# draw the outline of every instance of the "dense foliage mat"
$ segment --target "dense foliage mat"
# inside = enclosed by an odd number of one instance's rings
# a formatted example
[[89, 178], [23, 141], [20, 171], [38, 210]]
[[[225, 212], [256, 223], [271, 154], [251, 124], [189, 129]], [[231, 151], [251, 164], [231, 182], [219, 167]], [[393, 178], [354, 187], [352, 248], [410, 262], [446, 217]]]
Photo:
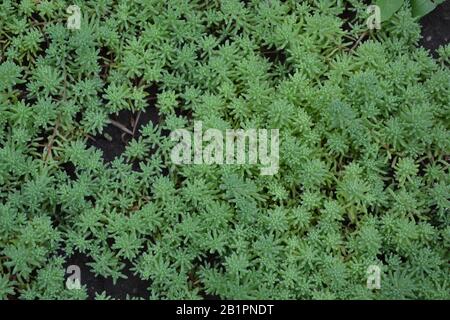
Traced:
[[[0, 9], [0, 298], [83, 299], [90, 297], [81, 273], [81, 290], [65, 288], [66, 266], [73, 255], [84, 255], [94, 276], [119, 281], [131, 272], [147, 284], [146, 299], [200, 299], [207, 296], [247, 299], [450, 299], [450, 281], [448, 264], [450, 240], [449, 195], [450, 46], [440, 47], [436, 59], [418, 45], [421, 30], [407, 0], [379, 30], [367, 31], [367, 3], [360, 1], [297, 0], [207, 1], [169, 0], [1, 1]], [[262, 176], [257, 165], [174, 165], [169, 158], [174, 143], [167, 134], [178, 128], [192, 128], [195, 120], [210, 128], [278, 128], [280, 132], [280, 170], [275, 176]], [[80, 30], [68, 30], [66, 8], [73, 3], [81, 8], [82, 18]], [[381, 267], [381, 289], [366, 288], [367, 268], [372, 265]], [[125, 151], [113, 159], [105, 157], [98, 143], [126, 143]], [[111, 298], [107, 292], [96, 292], [95, 299]], [[133, 120], [131, 124], [118, 121], [125, 113]], [[111, 136], [112, 127], [122, 133]], [[144, 112], [148, 120], [138, 122]]]

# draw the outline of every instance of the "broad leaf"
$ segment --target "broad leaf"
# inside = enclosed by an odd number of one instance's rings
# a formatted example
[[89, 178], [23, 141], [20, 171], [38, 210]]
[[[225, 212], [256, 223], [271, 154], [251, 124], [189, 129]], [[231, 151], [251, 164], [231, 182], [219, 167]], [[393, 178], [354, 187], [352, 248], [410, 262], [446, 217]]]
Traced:
[[394, 13], [400, 9], [404, 2], [404, 0], [376, 0], [376, 5], [380, 7], [381, 13], [381, 21], [385, 21], [389, 19]]
[[415, 17], [421, 17], [427, 14], [432, 11], [436, 8], [436, 4], [429, 0], [413, 0], [411, 4], [412, 10], [412, 15]]

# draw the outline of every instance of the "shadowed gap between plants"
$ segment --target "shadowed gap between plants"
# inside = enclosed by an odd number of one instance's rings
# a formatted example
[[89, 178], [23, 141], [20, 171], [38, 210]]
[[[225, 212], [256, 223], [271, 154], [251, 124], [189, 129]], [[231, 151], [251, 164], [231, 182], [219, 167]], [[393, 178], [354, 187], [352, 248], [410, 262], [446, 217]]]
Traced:
[[[155, 107], [158, 88], [155, 84], [146, 89], [146, 92], [150, 95], [147, 97], [148, 103], [148, 107], [143, 111], [140, 114], [138, 122], [134, 124], [135, 126], [135, 134], [132, 136], [112, 124], [108, 124], [103, 130], [103, 134], [99, 134], [87, 140], [87, 145], [88, 147], [92, 146], [103, 151], [103, 158], [106, 163], [113, 161], [116, 157], [121, 155], [125, 150], [127, 143], [133, 138], [138, 138], [140, 135], [139, 129], [143, 126], [151, 122], [155, 125], [159, 124], [160, 120], [156, 106]], [[120, 124], [132, 131], [132, 122], [137, 120], [138, 112], [134, 113], [128, 110], [122, 110], [116, 115], [110, 115], [110, 118]], [[105, 137], [109, 135], [110, 139]]]
[[75, 265], [79, 267], [81, 272], [81, 286], [85, 285], [90, 299], [95, 299], [95, 293], [100, 293], [104, 292], [109, 296], [116, 299], [125, 299], [128, 293], [132, 298], [142, 298], [146, 299], [148, 296], [148, 288], [150, 285], [150, 281], [142, 280], [131, 271], [132, 265], [129, 261], [124, 260], [125, 266], [122, 272], [128, 278], [126, 279], [119, 278], [115, 285], [111, 278], [105, 278], [101, 276], [95, 276], [94, 274], [86, 264], [92, 262], [92, 259], [81, 253], [77, 252], [67, 259], [66, 258], [65, 269], [70, 265]]

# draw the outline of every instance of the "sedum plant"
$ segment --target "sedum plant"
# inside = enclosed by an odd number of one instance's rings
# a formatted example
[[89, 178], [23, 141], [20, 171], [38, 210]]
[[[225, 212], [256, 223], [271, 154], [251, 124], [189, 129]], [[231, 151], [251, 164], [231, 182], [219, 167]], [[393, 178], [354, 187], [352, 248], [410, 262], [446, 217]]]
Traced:
[[[366, 2], [358, 0], [340, 1], [237, 1], [142, 1], [3, 1], [0, 5], [0, 299], [115, 299], [103, 289], [90, 293], [83, 281], [86, 272], [98, 279], [125, 283], [131, 274], [146, 284], [145, 299], [201, 299], [209, 296], [225, 299], [449, 299], [449, 225], [450, 81], [448, 45], [440, 48], [436, 59], [418, 45], [421, 30], [408, 5], [398, 9], [379, 31], [366, 33]], [[275, 176], [261, 176], [256, 165], [174, 165], [169, 158], [173, 145], [167, 133], [182, 127], [192, 128], [195, 120], [210, 128], [280, 128], [280, 169]], [[118, 115], [154, 113], [158, 121], [123, 131], [128, 140], [122, 153], [111, 160], [91, 141], [101, 139], [123, 143], [108, 133]], [[80, 288], [69, 290], [65, 285], [67, 267], [76, 256], [85, 257]], [[83, 13], [80, 30], [66, 29], [68, 5], [77, 4]], [[373, 264], [381, 267], [381, 288], [367, 289], [367, 268]], [[126, 299], [137, 298], [131, 287]], [[345, 21], [343, 11], [352, 13]]]

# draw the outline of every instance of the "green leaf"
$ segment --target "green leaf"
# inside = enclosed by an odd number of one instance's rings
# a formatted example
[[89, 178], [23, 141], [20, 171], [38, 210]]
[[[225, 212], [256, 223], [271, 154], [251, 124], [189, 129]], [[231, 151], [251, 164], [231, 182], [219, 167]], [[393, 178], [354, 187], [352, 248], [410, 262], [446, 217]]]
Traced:
[[385, 21], [389, 19], [394, 13], [400, 9], [404, 2], [404, 0], [376, 0], [376, 5], [380, 7], [381, 13], [381, 21]]
[[411, 2], [412, 10], [412, 15], [415, 17], [420, 17], [424, 16], [432, 11], [436, 8], [436, 4], [429, 0], [414, 0]]

